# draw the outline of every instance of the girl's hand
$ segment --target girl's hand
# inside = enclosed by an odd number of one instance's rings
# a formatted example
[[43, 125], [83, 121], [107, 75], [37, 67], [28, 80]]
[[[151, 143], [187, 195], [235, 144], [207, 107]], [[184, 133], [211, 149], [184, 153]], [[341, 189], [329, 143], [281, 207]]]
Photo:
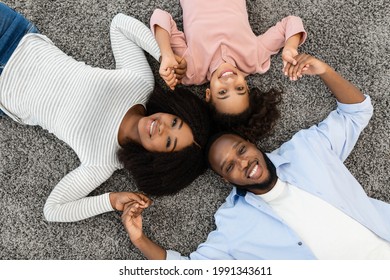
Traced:
[[138, 203], [140, 208], [144, 209], [151, 205], [152, 201], [146, 196], [140, 193], [126, 192], [111, 192], [109, 196], [110, 197], [110, 201], [113, 208], [119, 211], [123, 211], [124, 209], [125, 204], [130, 203]]
[[298, 52], [296, 48], [292, 48], [286, 47], [283, 50], [282, 54], [283, 66], [283, 71], [286, 76], [289, 76], [290, 80], [294, 80], [293, 78], [295, 77], [291, 76], [291, 71], [293, 67], [297, 64], [297, 62], [295, 58], [298, 54]]
[[179, 65], [175, 57], [176, 56], [169, 56], [165, 55], [161, 57], [161, 61], [159, 71], [159, 73], [161, 77], [172, 91], [174, 89], [178, 82], [178, 79], [175, 70], [178, 66]]
[[185, 75], [187, 70], [187, 63], [185, 59], [179, 56], [175, 55], [175, 58], [178, 64], [179, 65], [175, 68], [174, 69], [176, 75], [177, 81], [178, 79], [178, 84], [180, 84], [182, 79]]

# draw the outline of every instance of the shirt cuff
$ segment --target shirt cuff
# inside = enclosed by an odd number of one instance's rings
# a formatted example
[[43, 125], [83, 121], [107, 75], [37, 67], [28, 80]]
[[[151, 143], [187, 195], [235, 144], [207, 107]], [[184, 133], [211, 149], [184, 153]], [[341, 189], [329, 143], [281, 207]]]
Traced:
[[179, 253], [179, 252], [171, 250], [166, 250], [166, 260], [178, 260], [189, 259], [180, 255], [182, 254]]
[[150, 27], [153, 34], [155, 37], [155, 25], [158, 25], [169, 33], [169, 36], [171, 36], [171, 25], [170, 23], [172, 18], [170, 14], [160, 9], [156, 9], [153, 13], [150, 20]]
[[343, 112], [350, 113], [355, 113], [364, 111], [371, 112], [373, 111], [373, 107], [371, 103], [371, 99], [370, 96], [366, 95], [363, 96], [365, 96], [365, 100], [360, 103], [348, 104], [342, 103], [338, 101], [337, 102], [338, 109], [342, 110]]

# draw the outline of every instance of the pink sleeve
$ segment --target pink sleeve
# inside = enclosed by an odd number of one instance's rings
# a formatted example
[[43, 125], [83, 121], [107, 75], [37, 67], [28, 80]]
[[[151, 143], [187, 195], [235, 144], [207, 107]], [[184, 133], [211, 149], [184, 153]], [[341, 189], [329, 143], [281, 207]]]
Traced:
[[274, 26], [270, 28], [263, 34], [257, 37], [258, 46], [258, 50], [260, 63], [263, 67], [265, 71], [258, 71], [260, 72], [264, 72], [269, 69], [270, 60], [270, 56], [274, 54], [278, 53], [281, 48], [284, 47], [286, 40], [295, 34], [302, 33], [300, 45], [304, 43], [307, 37], [307, 34], [304, 28], [301, 18], [294, 16], [289, 16], [284, 18]]
[[153, 34], [155, 37], [155, 26], [157, 25], [164, 29], [169, 33], [170, 37], [170, 44], [174, 53], [179, 56], [186, 59], [187, 65], [187, 70], [185, 76], [183, 77], [182, 82], [185, 85], [190, 85], [194, 84], [195, 76], [194, 67], [192, 59], [189, 48], [188, 48], [184, 33], [178, 29], [176, 23], [173, 19], [171, 15], [167, 12], [160, 9], [156, 9], [152, 15], [150, 21], [150, 26]]
[[171, 15], [167, 12], [160, 9], [156, 9], [152, 15], [150, 20], [150, 24], [153, 35], [155, 36], [155, 26], [157, 25], [164, 29], [169, 33], [170, 37], [170, 42], [173, 52], [177, 55], [183, 57], [187, 49], [187, 44], [185, 38], [184, 32], [178, 30], [176, 23], [173, 19]]

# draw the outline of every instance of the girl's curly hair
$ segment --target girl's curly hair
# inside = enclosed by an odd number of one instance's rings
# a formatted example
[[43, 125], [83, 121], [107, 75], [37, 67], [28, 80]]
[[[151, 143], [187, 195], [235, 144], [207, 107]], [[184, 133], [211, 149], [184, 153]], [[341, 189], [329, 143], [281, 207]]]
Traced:
[[255, 141], [271, 133], [277, 121], [280, 117], [280, 113], [278, 106], [281, 101], [281, 96], [282, 92], [272, 89], [267, 92], [262, 92], [257, 88], [255, 88], [250, 91], [250, 104], [248, 108], [241, 113], [236, 115], [223, 113], [218, 112], [212, 102], [209, 103], [210, 111], [215, 124], [214, 124], [217, 131], [230, 130], [246, 137], [251, 141]]

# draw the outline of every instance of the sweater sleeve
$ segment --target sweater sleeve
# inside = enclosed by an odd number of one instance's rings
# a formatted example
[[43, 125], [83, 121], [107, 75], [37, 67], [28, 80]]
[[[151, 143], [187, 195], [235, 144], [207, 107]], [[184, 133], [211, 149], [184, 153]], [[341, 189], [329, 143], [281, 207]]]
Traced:
[[144, 51], [148, 52], [152, 56], [158, 61], [160, 57], [160, 51], [157, 43], [149, 28], [144, 24], [135, 18], [122, 14], [117, 14], [113, 19], [111, 24], [110, 31], [111, 44], [116, 63], [116, 68], [119, 69], [125, 68], [133, 70], [139, 74], [150, 83], [154, 86], [154, 80], [153, 75], [145, 55]]
[[89, 193], [98, 187], [110, 177], [114, 171], [113, 169], [99, 166], [84, 166], [82, 165], [77, 168], [65, 176], [55, 187], [49, 196], [44, 207], [44, 215], [47, 221], [58, 222], [74, 222], [107, 212], [114, 210], [111, 205], [109, 198], [109, 192], [102, 195], [86, 197]]
[[307, 37], [307, 34], [304, 28], [301, 18], [294, 16], [289, 16], [284, 18], [274, 26], [270, 28], [264, 33], [257, 37], [258, 52], [260, 65], [260, 69], [257, 71], [261, 73], [268, 70], [270, 62], [270, 56], [278, 53], [281, 48], [284, 47], [286, 41], [291, 37], [296, 34], [301, 33], [303, 34], [301, 38], [300, 45], [304, 43]]

